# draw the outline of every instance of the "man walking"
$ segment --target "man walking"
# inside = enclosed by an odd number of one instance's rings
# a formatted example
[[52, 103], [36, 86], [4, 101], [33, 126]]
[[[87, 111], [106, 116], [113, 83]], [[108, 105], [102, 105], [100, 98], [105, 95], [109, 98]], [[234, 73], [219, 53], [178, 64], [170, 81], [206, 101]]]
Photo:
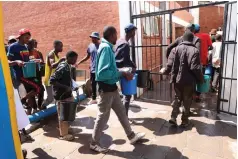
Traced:
[[182, 117], [182, 122], [181, 126], [185, 127], [188, 126], [189, 122], [188, 117], [189, 117], [190, 109], [192, 103], [192, 99], [194, 90], [194, 83], [202, 81], [203, 77], [201, 70], [200, 60], [199, 55], [199, 51], [196, 47], [192, 42], [193, 42], [194, 35], [190, 32], [186, 32], [183, 36], [183, 42], [173, 49], [169, 56], [168, 62], [166, 68], [163, 72], [160, 73], [164, 74], [168, 74], [171, 73], [171, 83], [174, 83], [175, 97], [175, 98], [172, 104], [173, 109], [172, 111], [171, 118], [168, 122], [174, 125], [178, 125], [176, 119], [179, 113], [179, 108], [183, 102], [183, 108], [184, 106]]
[[58, 54], [62, 52], [63, 50], [63, 43], [61, 41], [57, 40], [53, 43], [54, 49], [48, 54], [46, 58], [45, 71], [45, 79], [44, 83], [46, 88], [47, 95], [47, 99], [43, 102], [42, 107], [42, 109], [46, 109], [46, 106], [53, 102], [54, 98], [53, 97], [53, 89], [49, 81], [50, 77], [55, 71], [60, 62], [64, 61], [65, 59], [64, 57], [60, 59]]
[[61, 121], [60, 118], [60, 103], [64, 101], [74, 101], [74, 99], [72, 95], [72, 82], [71, 69], [71, 65], [73, 65], [76, 63], [78, 55], [77, 53], [73, 51], [69, 51], [66, 56], [66, 61], [63, 62], [59, 64], [52, 76], [50, 78], [50, 84], [54, 85], [53, 86], [54, 93], [54, 97], [57, 102], [57, 108], [59, 124], [60, 135], [60, 139], [69, 141], [74, 139], [74, 137], [73, 135], [68, 133], [69, 128], [69, 124], [68, 121]]
[[[134, 38], [136, 29], [137, 29], [135, 25], [134, 27], [134, 24], [128, 24], [125, 28], [125, 36], [123, 37], [118, 40], [115, 46], [115, 52], [116, 62], [117, 68], [129, 67], [133, 69], [133, 73], [134, 71], [135, 73], [136, 67], [135, 63], [131, 61], [130, 56], [130, 49], [128, 41], [132, 38]], [[124, 105], [126, 109], [126, 113], [128, 117], [128, 115], [129, 108], [131, 97], [131, 95], [126, 95], [124, 98]]]
[[97, 96], [96, 91], [96, 84], [97, 84], [95, 80], [95, 71], [96, 61], [97, 51], [99, 47], [100, 41], [99, 33], [97, 32], [93, 32], [89, 37], [91, 38], [92, 42], [88, 47], [87, 51], [87, 55], [80, 61], [77, 64], [77, 66], [86, 61], [91, 57], [90, 72], [90, 76], [92, 91], [92, 98], [90, 102], [88, 103], [91, 104], [97, 104], [96, 97]]
[[[199, 37], [201, 41], [200, 56], [200, 57], [202, 68], [203, 73], [205, 73], [205, 68], [207, 67], [208, 63], [208, 51], [213, 49], [212, 42], [212, 41], [208, 33], [200, 33], [200, 25], [196, 24], [195, 25], [195, 36]], [[196, 100], [196, 102], [200, 102], [201, 101], [200, 96], [201, 93], [200, 92], [196, 92], [195, 102]]]
[[129, 80], [133, 79], [133, 74], [118, 71], [116, 66], [115, 57], [113, 50], [113, 45], [115, 45], [117, 40], [117, 33], [116, 29], [112, 26], [108, 26], [104, 28], [102, 40], [98, 50], [96, 65], [96, 80], [99, 86], [99, 97], [100, 97], [98, 105], [99, 111], [96, 122], [95, 123], [93, 132], [92, 137], [92, 141], [89, 148], [97, 152], [104, 153], [108, 151], [108, 149], [101, 146], [99, 142], [103, 130], [109, 118], [110, 114], [110, 110], [113, 109], [122, 125], [131, 144], [133, 144], [144, 137], [146, 135], [143, 133], [139, 133], [135, 134], [132, 130], [126, 115], [125, 107], [123, 107], [118, 89], [116, 84], [121, 76], [125, 76]]

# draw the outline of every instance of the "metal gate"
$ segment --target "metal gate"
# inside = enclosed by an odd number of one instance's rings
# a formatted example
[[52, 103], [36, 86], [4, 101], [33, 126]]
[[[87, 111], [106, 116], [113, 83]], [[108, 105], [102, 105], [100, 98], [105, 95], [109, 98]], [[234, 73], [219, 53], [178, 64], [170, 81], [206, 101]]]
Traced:
[[132, 42], [132, 57], [133, 61], [137, 63], [137, 69], [144, 70], [150, 70], [150, 75], [148, 85], [148, 87], [144, 89], [138, 89], [137, 95], [140, 99], [152, 101], [163, 102], [170, 102], [172, 99], [172, 88], [168, 78], [165, 75], [164, 77], [158, 73], [159, 71], [167, 61], [165, 56], [166, 48], [172, 41], [172, 12], [167, 12], [157, 13], [158, 11], [165, 10], [166, 6], [166, 2], [148, 2], [134, 1], [130, 2], [131, 10], [131, 20], [137, 27], [137, 34]]
[[217, 108], [218, 112], [223, 112], [234, 115], [237, 115], [237, 52], [236, 48], [237, 40], [237, 2], [230, 2], [225, 5], [224, 20], [223, 36], [223, 40], [221, 52], [221, 66], [219, 82], [220, 84], [218, 98], [218, 106]]
[[220, 88], [218, 98], [218, 104], [217, 108], [218, 112], [224, 112], [236, 115], [237, 108], [236, 91], [237, 74], [236, 73], [236, 37], [237, 33], [236, 18], [236, 2], [226, 2], [228, 1], [212, 2], [209, 1], [198, 5], [179, 8], [168, 9], [166, 1], [131, 1], [130, 4], [131, 18], [131, 22], [137, 26], [137, 34], [132, 41], [132, 60], [137, 63], [137, 68], [141, 70], [150, 70], [150, 81], [148, 84], [148, 88], [144, 89], [138, 89], [137, 97], [144, 100], [164, 102], [169, 102], [172, 100], [174, 92], [172, 91], [172, 87], [169, 83], [169, 78], [158, 74], [159, 70], [166, 64], [167, 60], [165, 55], [167, 46], [174, 40], [174, 32], [172, 31], [173, 21], [177, 19], [173, 17], [174, 12], [193, 9], [202, 7], [226, 4], [224, 18], [224, 36], [222, 49], [224, 53], [221, 58], [221, 65]]

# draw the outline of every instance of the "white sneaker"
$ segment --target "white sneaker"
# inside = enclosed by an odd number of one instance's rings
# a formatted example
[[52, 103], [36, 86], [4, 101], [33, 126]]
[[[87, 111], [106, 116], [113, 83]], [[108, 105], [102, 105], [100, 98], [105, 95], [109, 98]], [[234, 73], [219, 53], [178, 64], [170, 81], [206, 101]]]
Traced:
[[97, 104], [97, 100], [93, 100], [91, 99], [88, 104], [90, 105], [93, 104]]
[[130, 140], [130, 144], [134, 144], [138, 141], [142, 139], [145, 135], [145, 133], [136, 133], [134, 137]]

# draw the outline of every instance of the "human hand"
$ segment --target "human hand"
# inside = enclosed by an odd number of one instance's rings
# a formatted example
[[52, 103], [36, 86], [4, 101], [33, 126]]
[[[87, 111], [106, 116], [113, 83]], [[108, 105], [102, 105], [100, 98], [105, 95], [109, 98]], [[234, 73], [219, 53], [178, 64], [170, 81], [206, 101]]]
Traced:
[[17, 65], [21, 67], [25, 65], [26, 64], [22, 61], [18, 60], [16, 61]]
[[61, 58], [60, 61], [65, 61], [66, 59], [65, 55], [64, 57]]
[[131, 73], [125, 73], [124, 77], [129, 81], [133, 79], [134, 75]]
[[163, 67], [159, 72], [161, 74], [165, 74], [165, 70], [167, 70]]

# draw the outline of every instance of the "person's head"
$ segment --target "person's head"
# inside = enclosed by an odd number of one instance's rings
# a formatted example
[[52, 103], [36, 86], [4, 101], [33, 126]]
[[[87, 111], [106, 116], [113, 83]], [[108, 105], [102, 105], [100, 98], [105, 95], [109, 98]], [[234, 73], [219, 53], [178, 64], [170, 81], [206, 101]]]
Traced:
[[15, 36], [9, 36], [8, 41], [8, 45], [10, 45], [16, 42], [17, 42], [17, 40]]
[[185, 32], [187, 31], [191, 31], [189, 32], [195, 33], [195, 25], [193, 24], [189, 24], [187, 27], [186, 25]]
[[193, 42], [194, 34], [190, 31], [186, 31], [183, 36], [183, 39], [184, 41]]
[[35, 40], [34, 39], [30, 39], [27, 45], [27, 46], [30, 52], [31, 51], [35, 48]]
[[134, 37], [135, 35], [135, 31], [136, 33], [137, 27], [133, 24], [132, 23], [128, 24], [126, 27], [125, 25], [125, 30], [124, 28], [126, 35], [129, 39]]
[[68, 64], [74, 65], [77, 61], [78, 54], [74, 51], [68, 51], [66, 55], [66, 59]]
[[194, 24], [195, 28], [195, 33], [199, 33], [200, 31], [200, 25], [198, 24]]
[[98, 32], [92, 32], [92, 33], [89, 37], [91, 38], [92, 42], [92, 43], [97, 44], [99, 43], [100, 37]]
[[37, 48], [38, 42], [37, 43], [36, 39], [31, 39], [33, 40], [35, 44], [34, 48]]
[[105, 39], [112, 44], [115, 45], [117, 40], [117, 32], [115, 27], [111, 26], [106, 26], [103, 31], [103, 35], [104, 39]]
[[61, 41], [57, 40], [55, 40], [54, 43], [54, 48], [55, 52], [58, 52], [56, 53], [61, 52], [63, 51], [63, 43]]
[[222, 27], [218, 27], [218, 31], [222, 31]]
[[213, 36], [217, 34], [217, 29], [211, 29], [210, 35]]
[[218, 34], [217, 34], [215, 38], [217, 40], [215, 41], [221, 42], [222, 40], [222, 35]]
[[17, 38], [18, 38], [20, 43], [23, 44], [28, 44], [29, 41], [31, 37], [31, 34], [29, 29], [20, 29], [19, 32], [19, 34]]

